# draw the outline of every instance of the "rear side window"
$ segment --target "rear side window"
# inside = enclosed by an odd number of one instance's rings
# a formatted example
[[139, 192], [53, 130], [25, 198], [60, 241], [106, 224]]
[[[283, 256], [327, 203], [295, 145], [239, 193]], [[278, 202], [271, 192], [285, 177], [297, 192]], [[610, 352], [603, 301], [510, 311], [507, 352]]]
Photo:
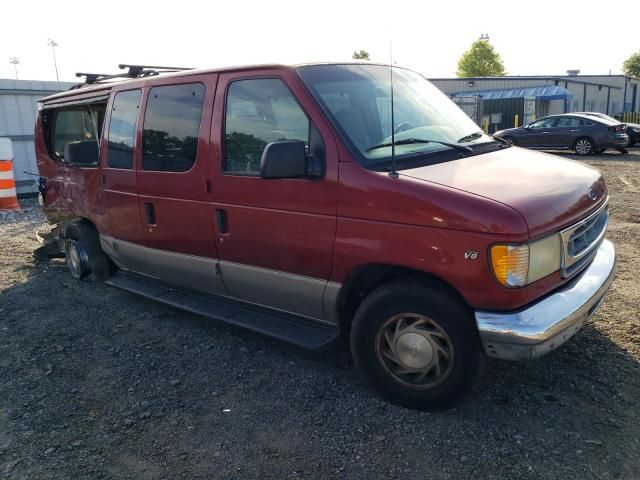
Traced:
[[560, 117], [557, 121], [557, 127], [574, 127], [581, 126], [582, 124], [582, 120], [577, 118], [571, 117]]
[[228, 88], [226, 106], [224, 144], [224, 171], [229, 173], [255, 175], [259, 173], [260, 161], [264, 148], [268, 143], [283, 140], [301, 140], [309, 147], [310, 125], [309, 120], [284, 82], [278, 79], [251, 79], [232, 82]]
[[198, 137], [203, 106], [205, 87], [201, 83], [165, 86], [152, 88], [149, 93], [143, 127], [143, 137], [142, 166], [144, 170], [178, 172], [185, 172], [192, 168], [196, 159]]
[[133, 152], [136, 130], [136, 122], [141, 94], [141, 90], [133, 90], [117, 93], [114, 100], [110, 120], [108, 134], [108, 166], [114, 168], [131, 169], [133, 164]]
[[67, 143], [82, 141], [99, 141], [99, 111], [90, 108], [86, 106], [79, 106], [66, 109], [60, 109], [55, 112], [55, 118], [52, 139], [52, 147], [53, 152], [58, 159], [64, 159], [64, 148]]

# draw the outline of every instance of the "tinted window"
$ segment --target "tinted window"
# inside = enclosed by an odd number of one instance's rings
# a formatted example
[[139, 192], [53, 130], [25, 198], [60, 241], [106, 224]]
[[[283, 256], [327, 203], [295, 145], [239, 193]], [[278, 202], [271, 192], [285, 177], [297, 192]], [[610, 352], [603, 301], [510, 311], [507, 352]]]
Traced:
[[571, 117], [559, 117], [557, 123], [556, 127], [574, 127], [581, 126], [582, 124], [582, 120], [577, 118]]
[[237, 81], [230, 84], [227, 94], [224, 145], [224, 170], [228, 172], [250, 174], [258, 174], [261, 155], [267, 143], [282, 140], [302, 140], [308, 148], [309, 140], [309, 120], [296, 101], [293, 95], [282, 81], [277, 79], [255, 79]]
[[196, 158], [198, 138], [201, 117], [205, 90], [204, 84], [192, 84], [155, 87], [150, 90], [145, 114], [143, 130], [143, 140], [142, 163], [144, 170], [183, 172], [190, 170], [194, 165]]
[[62, 110], [58, 110], [55, 115], [55, 122], [53, 132], [53, 149], [55, 156], [60, 159], [64, 159], [64, 148], [67, 143], [81, 141], [98, 141], [99, 123], [99, 111], [85, 106]]
[[542, 128], [549, 128], [553, 127], [556, 121], [556, 118], [546, 118], [548, 119], [543, 119], [533, 123], [529, 127], [535, 129]]
[[133, 150], [136, 131], [136, 120], [139, 107], [141, 92], [140, 90], [135, 90], [117, 93], [114, 100], [109, 127], [108, 136], [108, 166], [115, 168], [124, 168], [128, 169], [132, 168], [133, 160]]

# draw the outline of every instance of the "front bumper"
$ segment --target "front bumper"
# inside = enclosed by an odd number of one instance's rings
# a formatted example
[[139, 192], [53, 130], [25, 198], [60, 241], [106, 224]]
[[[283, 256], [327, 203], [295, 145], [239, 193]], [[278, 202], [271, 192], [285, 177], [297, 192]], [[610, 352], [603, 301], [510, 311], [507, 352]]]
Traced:
[[490, 357], [508, 360], [530, 360], [541, 356], [557, 348], [574, 335], [595, 312], [610, 287], [614, 277], [616, 258], [614, 246], [610, 241], [604, 240], [599, 247], [596, 255], [589, 267], [566, 287], [521, 310], [512, 312], [499, 312], [475, 311], [475, 318], [486, 354]]

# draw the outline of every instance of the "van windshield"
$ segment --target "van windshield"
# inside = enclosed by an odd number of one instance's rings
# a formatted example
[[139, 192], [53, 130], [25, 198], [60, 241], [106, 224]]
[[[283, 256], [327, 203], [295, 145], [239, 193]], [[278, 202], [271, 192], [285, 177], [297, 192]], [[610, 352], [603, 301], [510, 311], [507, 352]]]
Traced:
[[[355, 155], [357, 160], [366, 167], [379, 167], [390, 161], [392, 128], [390, 67], [381, 65], [343, 64], [339, 65], [310, 65], [297, 67], [297, 72], [327, 113]], [[456, 145], [473, 147], [474, 144], [493, 142], [492, 138], [484, 134], [477, 125], [444, 94], [419, 74], [402, 68], [393, 67], [393, 123], [396, 159], [434, 154], [438, 152], [449, 151]]]

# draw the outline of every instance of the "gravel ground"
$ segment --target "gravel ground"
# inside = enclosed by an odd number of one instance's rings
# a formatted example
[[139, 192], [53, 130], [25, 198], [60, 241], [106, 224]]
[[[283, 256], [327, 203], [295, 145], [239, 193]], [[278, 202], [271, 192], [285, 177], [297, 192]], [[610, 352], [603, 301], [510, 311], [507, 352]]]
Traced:
[[640, 183], [640, 148], [628, 155], [606, 154], [588, 160], [603, 171], [610, 187], [612, 218], [609, 236], [619, 251], [618, 275], [605, 303], [588, 326], [563, 348], [528, 365], [490, 361], [484, 381], [464, 403], [447, 412], [423, 413], [397, 408], [374, 398], [354, 370], [347, 348], [342, 344], [318, 355], [148, 301], [104, 285], [73, 281], [61, 260], [36, 265], [30, 255], [37, 246], [33, 233], [45, 223], [35, 202], [25, 202], [22, 213], [0, 215], [0, 479], [184, 478], [355, 478], [419, 478], [440, 479], [495, 478], [640, 479], [640, 424], [637, 404], [640, 393], [639, 291]]

